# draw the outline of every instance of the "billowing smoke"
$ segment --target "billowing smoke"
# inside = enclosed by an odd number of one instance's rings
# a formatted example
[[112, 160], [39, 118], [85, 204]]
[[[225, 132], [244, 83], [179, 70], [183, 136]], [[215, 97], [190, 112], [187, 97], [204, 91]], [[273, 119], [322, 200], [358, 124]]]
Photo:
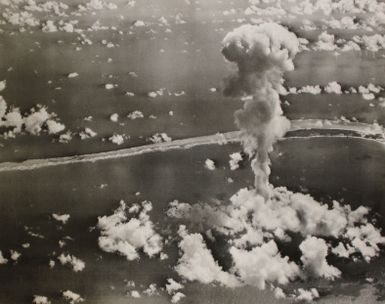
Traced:
[[224, 93], [228, 96], [244, 96], [246, 101], [242, 109], [235, 112], [236, 125], [242, 130], [243, 143], [245, 151], [252, 160], [252, 166], [255, 176], [255, 187], [257, 192], [267, 199], [270, 195], [270, 188], [268, 179], [270, 174], [270, 164], [269, 153], [272, 149], [273, 144], [286, 133], [290, 126], [290, 122], [284, 117], [280, 104], [279, 92], [283, 92], [283, 73], [294, 69], [293, 59], [299, 48], [299, 43], [297, 37], [282, 26], [274, 23], [268, 23], [260, 25], [243, 25], [226, 35], [223, 41], [222, 53], [228, 61], [236, 63], [238, 70], [237, 74], [228, 79]]

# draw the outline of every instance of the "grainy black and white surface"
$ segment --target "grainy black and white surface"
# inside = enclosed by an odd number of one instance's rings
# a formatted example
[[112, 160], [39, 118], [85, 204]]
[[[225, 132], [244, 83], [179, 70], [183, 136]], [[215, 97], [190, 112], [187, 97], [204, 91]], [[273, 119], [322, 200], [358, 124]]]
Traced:
[[[202, 236], [205, 245], [218, 266], [244, 280], [234, 269], [229, 251], [228, 237], [205, 230], [211, 223], [202, 223], [192, 227], [188, 219], [176, 219], [166, 215], [171, 201], [214, 206], [229, 204], [229, 199], [242, 188], [254, 188], [254, 176], [245, 153], [238, 169], [230, 170], [229, 155], [244, 150], [238, 138], [220, 142], [220, 135], [193, 145], [203, 136], [237, 131], [233, 113], [245, 103], [239, 96], [225, 97], [226, 79], [237, 69], [220, 54], [225, 35], [241, 25], [271, 22], [283, 25], [300, 39], [300, 49], [294, 60], [294, 70], [284, 73], [286, 93], [280, 96], [284, 115], [299, 126], [277, 142], [270, 154], [271, 168], [270, 183], [274, 186], [310, 195], [320, 202], [331, 205], [336, 200], [354, 209], [363, 206], [370, 208], [368, 219], [378, 230], [385, 229], [385, 143], [384, 139], [385, 109], [385, 3], [380, 0], [338, 1], [230, 0], [92, 0], [88, 2], [79, 0], [46, 1], [0, 0], [0, 224], [0, 304], [92, 303], [101, 304], [176, 302], [175, 291], [168, 293], [166, 287], [169, 277], [184, 285], [179, 303], [293, 303], [299, 289], [317, 288], [319, 296], [313, 300], [322, 303], [381, 303], [385, 301], [383, 239], [369, 263], [358, 254], [343, 259], [331, 253], [335, 242], [330, 236], [324, 238], [330, 246], [326, 260], [342, 272], [336, 279], [298, 276], [285, 285], [266, 278], [266, 289], [244, 282], [236, 287], [229, 287], [220, 280], [190, 279], [175, 268], [183, 255], [180, 245], [182, 235], [177, 233], [179, 224]], [[97, 218], [111, 215], [119, 206], [120, 199], [128, 205], [151, 200], [152, 210], [148, 213], [155, 233], [162, 237], [162, 255], [149, 256], [139, 247], [137, 259], [131, 260], [116, 252], [106, 252], [98, 242], [101, 232]], [[293, 241], [279, 243], [280, 254], [295, 262], [302, 271], [300, 241], [293, 235]], [[85, 263], [85, 268], [75, 272], [70, 264], [61, 265], [61, 254], [74, 256]], [[142, 146], [154, 147], [118, 156], [113, 151]], [[281, 287], [287, 295], [285, 299], [276, 299], [270, 284]], [[167, 142], [185, 139], [189, 142], [169, 149]], [[202, 263], [202, 277], [210, 277], [209, 265]], [[68, 222], [55, 220], [54, 215], [69, 215]], [[156, 293], [146, 292], [151, 284], [156, 284]], [[100, 152], [111, 152], [104, 160]], [[54, 165], [45, 166], [49, 157]]]

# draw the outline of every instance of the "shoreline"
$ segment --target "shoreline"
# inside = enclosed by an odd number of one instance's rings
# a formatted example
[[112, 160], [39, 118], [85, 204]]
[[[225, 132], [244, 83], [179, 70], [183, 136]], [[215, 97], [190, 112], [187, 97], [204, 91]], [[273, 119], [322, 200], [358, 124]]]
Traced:
[[[19, 171], [31, 170], [54, 166], [88, 162], [95, 162], [103, 160], [124, 158], [149, 153], [170, 151], [180, 149], [189, 149], [197, 146], [217, 144], [222, 145], [230, 143], [236, 143], [241, 141], [240, 135], [240, 131], [232, 131], [234, 132], [220, 133], [210, 135], [176, 140], [172, 141], [146, 145], [104, 152], [100, 152], [78, 155], [40, 159], [29, 159], [22, 162], [4, 162], [0, 163], [0, 172]], [[285, 137], [284, 140], [303, 138], [328, 137], [356, 137], [385, 144], [385, 132], [383, 127], [364, 123], [343, 121], [339, 120], [325, 120], [310, 119], [306, 120], [297, 120], [291, 121], [291, 127], [289, 132], [305, 130], [336, 130], [353, 132], [357, 135], [322, 135], [318, 134], [305, 136], [295, 136]], [[376, 136], [380, 137], [379, 139], [369, 138], [365, 138], [365, 136]]]

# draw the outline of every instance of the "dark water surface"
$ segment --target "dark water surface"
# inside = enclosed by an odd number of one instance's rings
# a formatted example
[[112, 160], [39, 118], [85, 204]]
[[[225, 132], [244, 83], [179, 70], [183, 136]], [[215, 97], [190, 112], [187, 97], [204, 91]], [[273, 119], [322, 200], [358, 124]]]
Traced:
[[[62, 33], [0, 33], [0, 80], [7, 79], [7, 87], [2, 93], [8, 104], [20, 108], [23, 113], [38, 103], [48, 106], [49, 111], [56, 112], [68, 129], [77, 132], [88, 126], [98, 133], [97, 137], [82, 141], [77, 136], [68, 144], [52, 143], [53, 136], [19, 136], [15, 139], [0, 140], [0, 161], [18, 161], [28, 159], [91, 153], [145, 144], [148, 137], [158, 132], [165, 132], [173, 138], [185, 138], [235, 130], [232, 113], [243, 105], [237, 98], [224, 98], [222, 92], [224, 79], [232, 73], [233, 68], [225, 62], [220, 52], [221, 42], [226, 33], [239, 24], [228, 21], [219, 23], [202, 13], [193, 18], [194, 22], [172, 26], [172, 33], [165, 33], [164, 29], [155, 24], [148, 28], [136, 29], [133, 35], [128, 35], [130, 18], [118, 25], [125, 35], [110, 30], [87, 33], [95, 44], [91, 46], [82, 46], [82, 50], [77, 51], [76, 34]], [[302, 52], [295, 57], [296, 70], [286, 75], [288, 86], [324, 85], [331, 81], [338, 81], [345, 88], [372, 83], [385, 86], [384, 74], [385, 64], [382, 53], [347, 52], [337, 56], [330, 52]], [[285, 114], [291, 119], [308, 118], [334, 119], [343, 116], [370, 123], [377, 121], [381, 124], [385, 124], [385, 107], [379, 106], [378, 100], [371, 101], [363, 100], [360, 94], [339, 96], [334, 94], [323, 94], [316, 96], [304, 94], [282, 97], [290, 102], [290, 106], [284, 105]], [[101, 142], [115, 133], [129, 135], [130, 139], [119, 147], [107, 141]], [[125, 116], [136, 109], [142, 111], [146, 118], [132, 121]], [[161, 88], [167, 89], [165, 95], [152, 99], [146, 95]], [[100, 43], [104, 39], [120, 45], [114, 48], [107, 48]], [[110, 122], [109, 118], [114, 112], [120, 115], [119, 123]], [[117, 84], [116, 88], [108, 91], [103, 87], [107, 83]], [[66, 75], [72, 72], [78, 72], [80, 76], [69, 80]], [[167, 90], [171, 93], [186, 92], [181, 96], [168, 95]], [[134, 97], [124, 96], [127, 91], [136, 93]], [[127, 72], [134, 72], [139, 76], [135, 79]], [[87, 116], [93, 116], [93, 121], [83, 121]], [[211, 92], [210, 88], [217, 88], [217, 92]], [[154, 114], [156, 119], [147, 118]], [[171, 110], [175, 115], [169, 116]]]
[[[199, 201], [210, 203], [217, 198], [225, 203], [238, 189], [252, 184], [252, 174], [247, 163], [238, 171], [230, 171], [228, 167], [228, 154], [241, 149], [238, 145], [213, 146], [144, 155], [129, 158], [48, 168], [30, 171], [0, 173], [0, 221], [2, 225], [0, 232], [0, 250], [8, 257], [8, 248], [21, 251], [22, 256], [17, 264], [0, 265], [0, 303], [30, 303], [33, 294], [46, 295], [56, 303], [63, 303], [59, 292], [68, 289], [80, 293], [90, 303], [110, 304], [121, 303], [169, 303], [169, 298], [164, 295], [135, 299], [125, 296], [127, 289], [124, 280], [135, 280], [138, 290], [144, 290], [151, 282], [163, 286], [167, 277], [175, 277], [171, 266], [176, 264], [177, 256], [176, 243], [174, 239], [165, 249], [170, 259], [162, 261], [141, 256], [141, 260], [130, 262], [117, 255], [102, 252], [97, 245], [98, 232], [88, 230], [97, 223], [97, 216], [109, 214], [117, 207], [120, 198], [130, 203], [146, 199], [154, 202], [151, 217], [163, 236], [177, 227], [165, 215], [168, 203], [175, 199], [192, 203]], [[277, 145], [273, 155], [273, 184], [287, 186], [289, 190], [307, 192], [326, 202], [336, 199], [342, 199], [354, 206], [367, 205], [380, 215], [385, 215], [385, 146], [376, 142], [359, 139], [327, 138], [286, 140]], [[336, 260], [336, 265], [343, 270], [343, 278], [334, 282], [311, 282], [306, 285], [318, 287], [323, 296], [321, 303], [374, 303], [383, 299], [383, 270], [385, 259], [381, 257], [368, 264], [363, 262], [351, 263]], [[225, 288], [189, 283], [184, 291], [188, 297], [181, 303], [278, 303], [269, 292], [247, 287], [233, 290]], [[48, 265], [49, 259], [55, 259], [61, 252], [73, 254], [86, 262], [85, 270], [76, 274], [68, 267], [57, 264], [52, 270]], [[53, 213], [70, 213], [71, 217], [67, 225], [59, 225], [49, 217]], [[203, 168], [206, 158], [214, 159], [218, 166], [214, 172]], [[24, 231], [25, 224], [33, 231], [44, 235], [44, 239], [33, 238]], [[68, 235], [74, 238], [63, 248], [59, 248], [57, 241]], [[32, 246], [26, 250], [20, 246], [28, 241]], [[366, 276], [375, 279], [371, 285], [365, 281]], [[379, 225], [385, 228], [384, 221], [380, 216]], [[234, 178], [234, 183], [227, 183], [227, 177]], [[293, 286], [304, 287], [303, 283], [294, 283]], [[108, 184], [101, 190], [100, 184]]]

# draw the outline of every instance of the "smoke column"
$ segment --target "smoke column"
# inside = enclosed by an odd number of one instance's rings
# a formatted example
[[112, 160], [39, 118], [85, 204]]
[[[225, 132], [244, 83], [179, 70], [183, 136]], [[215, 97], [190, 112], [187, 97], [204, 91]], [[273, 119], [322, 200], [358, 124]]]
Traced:
[[283, 83], [283, 73], [294, 69], [293, 59], [298, 51], [299, 43], [296, 35], [279, 24], [271, 23], [267, 23], [259, 25], [244, 25], [227, 34], [223, 41], [222, 53], [228, 61], [236, 63], [239, 71], [227, 81], [224, 93], [228, 96], [243, 96], [246, 100], [242, 109], [235, 111], [235, 122], [242, 132], [242, 140], [245, 151], [252, 160], [251, 164], [255, 177], [255, 190], [267, 200], [270, 196], [270, 187], [269, 183], [270, 165], [269, 152], [273, 149], [273, 144], [287, 132], [290, 126], [289, 120], [283, 114], [280, 103], [279, 93], [284, 92]]

